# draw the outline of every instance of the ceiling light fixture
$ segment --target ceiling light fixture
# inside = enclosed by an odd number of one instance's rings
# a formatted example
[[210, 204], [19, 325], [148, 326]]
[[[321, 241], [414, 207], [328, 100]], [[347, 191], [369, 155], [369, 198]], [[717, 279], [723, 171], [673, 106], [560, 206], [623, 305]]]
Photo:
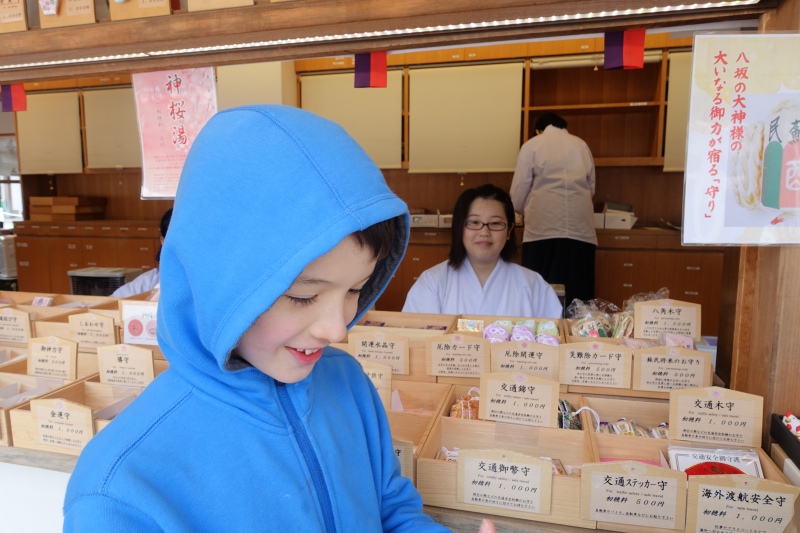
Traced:
[[0, 65], [0, 70], [42, 67], [142, 58], [229, 51], [246, 49], [265, 48], [329, 42], [369, 39], [406, 35], [431, 34], [480, 29], [521, 26], [545, 23], [581, 20], [611, 18], [624, 16], [641, 15], [743, 6], [756, 4], [761, 0], [728, 0], [724, 1], [634, 8], [619, 10], [547, 16], [421, 27], [304, 37], [221, 45], [152, 51], [139, 53], [71, 59], [23, 63], [8, 65]]

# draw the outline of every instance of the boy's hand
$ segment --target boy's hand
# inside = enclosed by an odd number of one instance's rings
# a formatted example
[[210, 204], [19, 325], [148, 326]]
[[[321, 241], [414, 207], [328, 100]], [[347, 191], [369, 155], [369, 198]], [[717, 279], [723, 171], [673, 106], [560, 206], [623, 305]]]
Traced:
[[483, 519], [480, 526], [479, 533], [495, 533], [495, 529], [494, 525], [492, 521], [487, 519]]

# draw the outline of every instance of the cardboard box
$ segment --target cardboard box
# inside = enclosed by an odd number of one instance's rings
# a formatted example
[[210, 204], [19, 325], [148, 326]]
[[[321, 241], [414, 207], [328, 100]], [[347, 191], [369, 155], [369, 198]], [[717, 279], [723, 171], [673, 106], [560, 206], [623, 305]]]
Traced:
[[604, 225], [605, 229], [631, 229], [634, 225], [637, 219], [632, 212], [626, 212], [608, 211], [604, 213]]
[[[565, 466], [578, 466], [593, 460], [586, 431], [524, 426], [487, 421], [450, 418], [448, 410], [436, 422], [417, 460], [417, 487], [426, 505], [474, 512], [483, 515], [488, 514], [595, 529], [596, 522], [580, 519], [580, 476], [553, 475], [549, 503], [549, 514], [542, 514], [463, 502], [458, 501], [458, 463], [436, 458], [443, 447], [451, 451], [455, 448], [521, 454], [533, 458], [547, 457], [560, 459]], [[561, 395], [577, 408], [580, 404], [580, 396]]]
[[439, 227], [439, 215], [435, 214], [414, 214], [410, 216], [410, 227]]
[[603, 229], [605, 226], [605, 218], [604, 213], [595, 213], [594, 212], [593, 217], [594, 228], [599, 229]]
[[439, 214], [438, 217], [438, 227], [443, 228], [448, 228], [452, 227], [452, 222], [453, 214]]

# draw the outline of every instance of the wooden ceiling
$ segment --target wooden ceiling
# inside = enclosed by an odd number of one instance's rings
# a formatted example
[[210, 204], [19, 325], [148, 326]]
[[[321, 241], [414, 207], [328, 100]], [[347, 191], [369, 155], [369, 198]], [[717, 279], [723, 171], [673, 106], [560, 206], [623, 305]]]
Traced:
[[[630, 28], [651, 28], [736, 20], [753, 19], [776, 8], [779, 0], [761, 0], [757, 4], [689, 11], [634, 15], [617, 14], [604, 17], [428, 32], [404, 33], [348, 39], [323, 40], [318, 37], [371, 32], [592, 13], [632, 7], [657, 8], [688, 3], [684, 0], [642, 0], [634, 1], [594, 0], [407, 0], [400, 2], [381, 0], [301, 0], [273, 2], [263, 0], [252, 6], [191, 13], [182, 11], [167, 16], [121, 21], [102, 20], [88, 25], [43, 29], [35, 28], [22, 32], [0, 34], [0, 79], [3, 83], [79, 77], [181, 68], [341, 55], [377, 50], [398, 50], [584, 34]], [[109, 61], [7, 68], [3, 66], [160, 51], [259, 42], [277, 41], [312, 37], [312, 42], [256, 47], [231, 51], [213, 51]]]

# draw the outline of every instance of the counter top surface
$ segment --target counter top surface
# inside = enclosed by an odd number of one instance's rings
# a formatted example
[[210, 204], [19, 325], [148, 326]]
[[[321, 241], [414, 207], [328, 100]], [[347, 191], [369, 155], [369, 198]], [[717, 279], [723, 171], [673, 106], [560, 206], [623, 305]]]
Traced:
[[[482, 518], [490, 518], [495, 524], [497, 533], [584, 533], [589, 530], [582, 528], [518, 519], [495, 516], [437, 507], [425, 506], [423, 511], [430, 516], [437, 522], [449, 528], [456, 533], [478, 533]], [[72, 471], [77, 460], [77, 456], [11, 447], [0, 447], [0, 463], [6, 463], [67, 473]], [[60, 508], [51, 512], [60, 513]]]

